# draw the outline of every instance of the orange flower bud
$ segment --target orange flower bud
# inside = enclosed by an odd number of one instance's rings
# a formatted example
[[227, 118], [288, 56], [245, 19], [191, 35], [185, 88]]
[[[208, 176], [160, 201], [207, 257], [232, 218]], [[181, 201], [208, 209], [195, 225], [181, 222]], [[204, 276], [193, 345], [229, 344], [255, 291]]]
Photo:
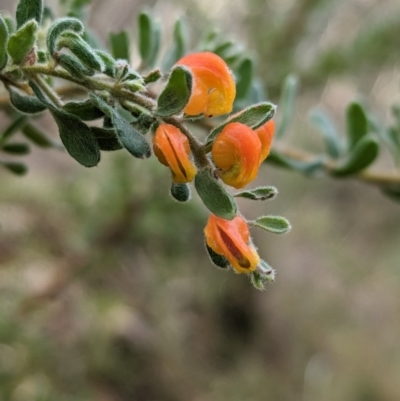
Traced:
[[258, 173], [260, 163], [261, 149], [261, 144], [260, 140], [254, 131], [246, 125], [235, 122], [226, 125], [214, 141], [211, 153], [215, 164], [219, 170], [217, 173], [224, 183], [238, 189], [243, 187], [255, 179]]
[[270, 120], [267, 122], [259, 128], [255, 130], [255, 132], [260, 140], [262, 146], [260, 162], [261, 163], [266, 159], [270, 151], [272, 144], [273, 137], [275, 132], [275, 124], [273, 120]]
[[201, 52], [187, 55], [179, 60], [176, 65], [186, 66], [191, 72], [193, 76], [193, 84], [192, 93], [188, 103], [183, 111], [188, 115], [197, 115], [203, 113], [208, 117], [221, 115], [231, 112], [236, 93], [236, 88], [234, 79], [232, 74], [224, 60], [214, 53], [208, 52]]
[[207, 245], [216, 253], [225, 257], [229, 262], [237, 273], [249, 273], [255, 270], [260, 261], [257, 251], [251, 243], [249, 229], [247, 223], [240, 215], [231, 220], [225, 220], [214, 215], [210, 215], [206, 226], [204, 230]]
[[153, 149], [156, 156], [161, 163], [171, 168], [173, 183], [186, 183], [192, 181], [195, 176], [197, 171], [189, 156], [190, 154], [190, 148], [188, 138], [176, 127], [169, 124], [160, 124], [157, 129], [153, 141]]

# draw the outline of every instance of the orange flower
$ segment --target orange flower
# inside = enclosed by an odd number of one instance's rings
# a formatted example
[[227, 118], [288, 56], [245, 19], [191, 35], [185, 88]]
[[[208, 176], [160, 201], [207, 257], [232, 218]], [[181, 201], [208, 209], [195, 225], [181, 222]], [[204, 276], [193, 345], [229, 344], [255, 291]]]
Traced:
[[204, 230], [207, 245], [216, 253], [225, 257], [230, 263], [237, 273], [249, 273], [255, 270], [260, 261], [257, 251], [251, 243], [249, 229], [247, 223], [240, 215], [231, 220], [225, 220], [214, 215], [210, 215], [206, 226]]
[[190, 154], [190, 148], [188, 139], [179, 129], [172, 125], [168, 124], [160, 124], [157, 129], [153, 141], [153, 146], [154, 152], [159, 161], [170, 168], [172, 173], [172, 178], [175, 183], [186, 183], [192, 181], [195, 176], [197, 171], [189, 156]]
[[267, 122], [259, 128], [255, 130], [255, 132], [260, 140], [262, 146], [260, 162], [261, 163], [266, 159], [270, 151], [272, 144], [273, 137], [275, 132], [275, 124], [273, 120], [270, 120]]
[[211, 153], [215, 164], [219, 170], [217, 174], [225, 184], [232, 186], [238, 189], [243, 187], [255, 179], [258, 173], [262, 148], [260, 139], [252, 129], [243, 124], [235, 122], [226, 125], [214, 141]]
[[176, 65], [186, 66], [191, 72], [193, 76], [193, 84], [192, 93], [188, 103], [183, 111], [188, 115], [197, 115], [203, 113], [208, 117], [221, 115], [231, 112], [236, 93], [236, 88], [234, 79], [232, 74], [224, 60], [214, 53], [208, 52], [201, 52], [187, 55], [179, 60]]

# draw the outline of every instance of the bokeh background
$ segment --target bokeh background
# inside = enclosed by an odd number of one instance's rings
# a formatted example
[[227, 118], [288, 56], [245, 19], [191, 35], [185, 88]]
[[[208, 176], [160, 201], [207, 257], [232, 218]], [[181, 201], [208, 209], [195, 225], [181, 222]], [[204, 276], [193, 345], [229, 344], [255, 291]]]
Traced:
[[[30, 173], [21, 179], [0, 170], [0, 400], [25, 401], [214, 401], [225, 400], [238, 401], [399, 401], [400, 392], [400, 207], [372, 188], [352, 180], [310, 178], [264, 165], [256, 183], [278, 186], [281, 195], [275, 201], [258, 205], [241, 202], [241, 210], [248, 218], [268, 213], [284, 215], [294, 227], [285, 237], [253, 231], [261, 255], [277, 270], [277, 281], [264, 292], [255, 291], [244, 277], [214, 269], [204, 251], [203, 229], [208, 213], [196, 197], [187, 205], [178, 205], [168, 195], [170, 173], [153, 159], [142, 163], [120, 152], [104, 156], [101, 164], [95, 169], [84, 169], [62, 152], [36, 149], [29, 157]], [[208, 0], [112, 1], [94, 0], [88, 14], [90, 27], [105, 41], [108, 33], [123, 28], [136, 35], [136, 13], [144, 6], [151, 7], [169, 32], [176, 18], [185, 15], [194, 39], [214, 26], [241, 44], [258, 59], [257, 71], [273, 102], [278, 102], [282, 83], [287, 74], [296, 73], [302, 81], [294, 121], [285, 140], [302, 149], [322, 149], [322, 142], [306, 118], [311, 108], [317, 106], [327, 111], [340, 131], [344, 128], [344, 113], [349, 101], [362, 98], [379, 119], [388, 123], [390, 106], [400, 100], [400, 3], [396, 0]], [[45, 118], [38, 122], [52, 135], [58, 135], [52, 122]], [[1, 0], [2, 12], [13, 12], [17, 1]], [[383, 153], [377, 168], [395, 169]], [[6, 126], [7, 117], [0, 113], [0, 127]]]

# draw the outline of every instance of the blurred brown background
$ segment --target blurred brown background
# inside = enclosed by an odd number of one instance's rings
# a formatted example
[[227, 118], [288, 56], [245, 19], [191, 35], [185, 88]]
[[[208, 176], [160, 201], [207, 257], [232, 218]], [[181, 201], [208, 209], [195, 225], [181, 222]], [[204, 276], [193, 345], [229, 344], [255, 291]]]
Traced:
[[[242, 213], [250, 218], [267, 213], [284, 215], [292, 222], [293, 230], [284, 237], [254, 231], [254, 238], [260, 253], [277, 271], [277, 281], [261, 294], [252, 288], [246, 278], [212, 268], [203, 248], [203, 229], [208, 214], [196, 197], [187, 205], [177, 205], [168, 195], [168, 171], [153, 159], [145, 162], [137, 161], [122, 152], [105, 156], [96, 169], [84, 169], [62, 152], [35, 150], [29, 157], [30, 173], [21, 179], [0, 170], [0, 400], [25, 401], [132, 401], [219, 400], [244, 401], [293, 400], [312, 401], [398, 401], [400, 397], [400, 207], [374, 189], [352, 180], [312, 179], [264, 165], [256, 183], [276, 185], [281, 193], [276, 201], [257, 205], [241, 202]], [[295, 72], [302, 81], [294, 122], [286, 140], [305, 149], [322, 150], [322, 141], [307, 121], [307, 114], [314, 105], [324, 108], [343, 131], [345, 108], [351, 100], [362, 98], [383, 122], [390, 120], [389, 106], [399, 101], [400, 3], [396, 0], [274, 0], [224, 1], [93, 1], [88, 13], [89, 25], [105, 41], [108, 32], [127, 28], [133, 38], [136, 34], [136, 14], [144, 5], [152, 7], [167, 29], [166, 42], [175, 18], [185, 14], [194, 39], [214, 26], [241, 43], [258, 59], [258, 72], [274, 102], [278, 102], [281, 84], [287, 73]], [[377, 168], [394, 169], [386, 154], [382, 153]], [[1, 0], [1, 11], [14, 12], [16, 1]], [[53, 124], [44, 118], [39, 123], [56, 136]], [[0, 127], [6, 124], [6, 116], [0, 115]]]

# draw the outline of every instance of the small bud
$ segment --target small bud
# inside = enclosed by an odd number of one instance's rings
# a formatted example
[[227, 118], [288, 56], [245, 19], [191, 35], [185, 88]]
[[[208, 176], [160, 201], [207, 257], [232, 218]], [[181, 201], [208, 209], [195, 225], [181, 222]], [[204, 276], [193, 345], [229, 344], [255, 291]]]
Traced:
[[174, 183], [186, 183], [192, 181], [198, 171], [190, 159], [190, 148], [188, 138], [176, 127], [169, 124], [160, 124], [156, 130], [153, 140], [153, 148], [156, 156], [160, 162], [171, 169], [172, 177]]
[[193, 87], [189, 101], [184, 110], [187, 115], [197, 115], [203, 113], [208, 117], [221, 115], [231, 112], [236, 93], [236, 88], [233, 76], [227, 65], [222, 58], [210, 52], [201, 52], [187, 55], [180, 59], [176, 64], [178, 66], [183, 66], [187, 67], [193, 76]]
[[256, 269], [260, 261], [258, 254], [251, 241], [248, 226], [246, 222], [240, 215], [231, 220], [224, 220], [214, 215], [210, 215], [208, 222], [204, 230], [207, 245], [216, 253], [226, 258], [237, 273], [250, 273]]
[[187, 202], [190, 198], [190, 189], [188, 185], [186, 184], [178, 184], [172, 183], [170, 191], [173, 198], [179, 202]]

